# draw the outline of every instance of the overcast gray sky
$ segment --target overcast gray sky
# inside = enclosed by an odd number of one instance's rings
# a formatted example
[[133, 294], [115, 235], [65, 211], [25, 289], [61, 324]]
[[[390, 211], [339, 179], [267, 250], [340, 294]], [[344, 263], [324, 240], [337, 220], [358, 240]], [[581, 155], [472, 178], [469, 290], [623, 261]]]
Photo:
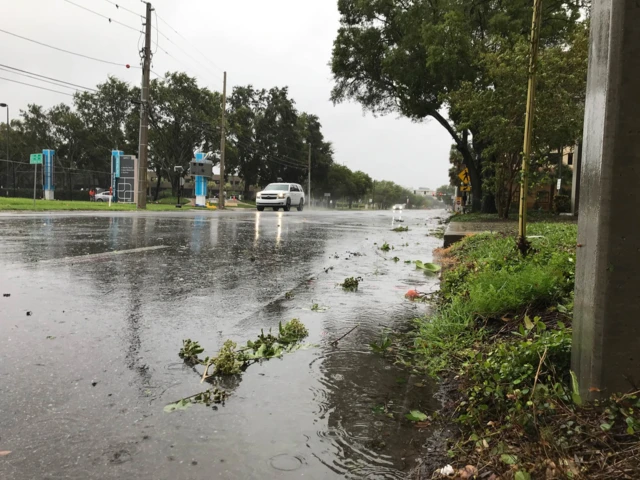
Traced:
[[[332, 46], [339, 24], [337, 0], [155, 0], [153, 5], [158, 15], [176, 30], [159, 20], [159, 30], [172, 41], [159, 35], [159, 44], [171, 57], [159, 49], [153, 58], [153, 70], [158, 73], [180, 70], [196, 76], [202, 84], [219, 91], [222, 87], [222, 68], [228, 71], [228, 86], [252, 84], [260, 88], [288, 86], [299, 110], [319, 115], [326, 139], [334, 143], [336, 161], [354, 170], [363, 170], [377, 180], [388, 179], [410, 188], [426, 187], [435, 188], [448, 182], [448, 156], [451, 140], [446, 131], [434, 121], [418, 124], [393, 116], [375, 118], [353, 103], [334, 106], [329, 100], [332, 83], [329, 64]], [[139, 65], [138, 47], [139, 33], [108, 21], [62, 0], [5, 0], [0, 2], [0, 28], [50, 45], [122, 64]], [[0, 63], [89, 87], [101, 82], [110, 74], [137, 85], [140, 81], [140, 70], [103, 64], [36, 45], [0, 32]], [[36, 103], [48, 107], [61, 102], [71, 102], [70, 97], [0, 80], [0, 101], [10, 104], [12, 118], [29, 103]], [[111, 1], [136, 12], [144, 13], [144, 4], [137, 0], [72, 0], [78, 4], [134, 27], [141, 27], [141, 19], [114, 6]], [[59, 90], [73, 92], [0, 70], [0, 76]], [[195, 44], [208, 60], [192, 49]], [[5, 119], [5, 112], [0, 112], [0, 120]]]

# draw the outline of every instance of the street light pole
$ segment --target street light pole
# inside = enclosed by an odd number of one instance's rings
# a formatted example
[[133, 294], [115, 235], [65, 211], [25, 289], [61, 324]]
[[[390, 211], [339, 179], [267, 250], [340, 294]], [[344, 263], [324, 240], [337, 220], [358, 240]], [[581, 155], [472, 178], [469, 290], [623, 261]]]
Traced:
[[6, 142], [6, 158], [7, 162], [6, 171], [6, 179], [5, 183], [6, 183], [5, 187], [8, 191], [9, 177], [9, 158], [10, 136], [9, 111], [9, 105], [5, 103], [0, 103], [0, 107], [6, 108], [7, 110], [6, 122], [7, 126], [7, 130], [6, 135], [7, 135]]

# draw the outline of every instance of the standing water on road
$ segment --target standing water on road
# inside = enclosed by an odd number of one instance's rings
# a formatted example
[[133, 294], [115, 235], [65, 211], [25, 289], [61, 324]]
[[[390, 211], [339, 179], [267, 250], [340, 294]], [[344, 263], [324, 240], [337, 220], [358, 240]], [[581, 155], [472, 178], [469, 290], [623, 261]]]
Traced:
[[[373, 353], [368, 345], [380, 339], [382, 328], [403, 328], [411, 318], [425, 314], [426, 306], [404, 300], [406, 290], [434, 291], [437, 282], [404, 261], [428, 260], [440, 241], [428, 234], [443, 211], [406, 211], [402, 215], [409, 232], [392, 232], [393, 212], [243, 212], [155, 214], [0, 215], [0, 402], [0, 451], [12, 452], [0, 458], [0, 479], [174, 479], [403, 478], [423, 451], [427, 433], [404, 419], [409, 410], [432, 411], [437, 407], [433, 385]], [[228, 401], [216, 410], [200, 405], [166, 414], [163, 406], [206, 389], [197, 374], [177, 357], [184, 338], [196, 340], [213, 356], [228, 338], [240, 344], [293, 318], [299, 318], [309, 330], [312, 347], [255, 365], [233, 380]], [[363, 277], [357, 292], [348, 292], [337, 286], [347, 277]], [[330, 343], [356, 326], [360, 326], [333, 347]], [[394, 248], [386, 253], [377, 248], [386, 242]]]

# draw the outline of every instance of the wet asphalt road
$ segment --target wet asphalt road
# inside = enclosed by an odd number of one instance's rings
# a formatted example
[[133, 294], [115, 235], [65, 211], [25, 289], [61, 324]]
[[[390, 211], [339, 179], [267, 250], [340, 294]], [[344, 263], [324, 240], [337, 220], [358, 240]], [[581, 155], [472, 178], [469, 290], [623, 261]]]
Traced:
[[[431, 251], [442, 242], [427, 234], [444, 211], [404, 212], [403, 219], [410, 232], [392, 233], [393, 212], [258, 212], [252, 211], [224, 212], [0, 215], [0, 294], [0, 321], [0, 451], [12, 452], [0, 458], [0, 480], [53, 479], [260, 479], [403, 478], [422, 449], [427, 432], [418, 430], [402, 417], [411, 409], [432, 410], [436, 406], [431, 385], [370, 352], [369, 343], [379, 338], [383, 327], [401, 327], [425, 311], [425, 305], [408, 303], [403, 297], [408, 288], [433, 291], [436, 282], [403, 261], [431, 259]], [[233, 395], [218, 411], [199, 405], [167, 415], [164, 405], [206, 389], [195, 372], [181, 363], [178, 354], [183, 338], [198, 340], [212, 357], [228, 337], [242, 345], [264, 330], [296, 317], [310, 329], [309, 341], [317, 346], [250, 367], [242, 376], [225, 384]], [[335, 285], [351, 275], [364, 278], [358, 293], [344, 292]], [[333, 348], [329, 343], [358, 323], [360, 327]], [[377, 249], [385, 240], [396, 248], [386, 254]], [[393, 418], [373, 411], [385, 404]], [[327, 310], [311, 311], [315, 302]]]

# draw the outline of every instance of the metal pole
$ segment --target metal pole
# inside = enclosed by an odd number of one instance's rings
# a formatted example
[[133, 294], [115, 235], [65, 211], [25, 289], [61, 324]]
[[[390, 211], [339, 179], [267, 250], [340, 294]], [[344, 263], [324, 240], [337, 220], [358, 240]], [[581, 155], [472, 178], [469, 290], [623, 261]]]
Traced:
[[151, 16], [152, 8], [151, 3], [147, 2], [146, 7], [145, 40], [143, 63], [143, 71], [141, 91], [141, 106], [140, 121], [138, 167], [138, 196], [136, 200], [137, 209], [146, 209], [147, 195], [148, 146], [149, 102], [150, 69], [151, 61]]
[[33, 205], [35, 211], [36, 205], [36, 191], [37, 171], [37, 164], [34, 164], [34, 178], [33, 197]]
[[224, 209], [225, 205], [224, 193], [225, 155], [225, 148], [226, 144], [225, 131], [226, 103], [226, 95], [227, 73], [224, 71], [223, 88], [222, 108], [221, 121], [221, 147], [220, 170], [220, 185], [218, 203], [218, 209]]
[[526, 111], [523, 154], [520, 193], [518, 243], [522, 252], [527, 250], [526, 230], [527, 212], [527, 207], [529, 163], [531, 154], [533, 125], [535, 106], [537, 59], [538, 55], [541, 21], [542, 0], [534, 0], [534, 4], [531, 37], [528, 86], [528, 91]]
[[311, 206], [311, 144], [309, 144], [308, 161], [308, 198], [309, 206]]

